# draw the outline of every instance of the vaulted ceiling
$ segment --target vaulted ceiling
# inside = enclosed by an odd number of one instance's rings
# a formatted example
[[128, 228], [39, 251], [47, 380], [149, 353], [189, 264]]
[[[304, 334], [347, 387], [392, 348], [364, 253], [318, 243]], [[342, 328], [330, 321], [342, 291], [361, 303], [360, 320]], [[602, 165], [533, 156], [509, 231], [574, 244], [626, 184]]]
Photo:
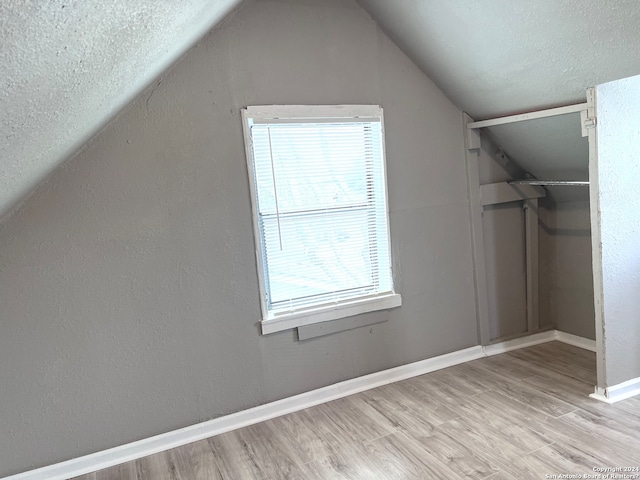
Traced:
[[[0, 219], [27, 195], [38, 183], [78, 149], [136, 95], [213, 26], [239, 4], [241, 0], [167, 0], [141, 1], [57, 0], [34, 2], [27, 0], [7, 0], [0, 3], [0, 122]], [[367, 12], [460, 108], [477, 120], [584, 101], [586, 87], [640, 73], [640, 9], [637, 0], [446, 0], [357, 0]], [[587, 141], [580, 137], [579, 115], [575, 115], [491, 128], [488, 133], [516, 163], [539, 178], [585, 179], [587, 175]], [[580, 198], [563, 190], [553, 197], [563, 200]]]
[[107, 0], [3, 0], [0, 4], [0, 77], [2, 84], [0, 91], [0, 218], [10, 210], [44, 178], [63, 161], [76, 151], [125, 105], [236, 6], [241, 0]]
[[[400, 0], [357, 0], [360, 4], [451, 100], [477, 120], [582, 102], [586, 100], [585, 91], [588, 87], [640, 73], [640, 5], [637, 0]], [[510, 158], [537, 178], [575, 180], [588, 179], [588, 143], [581, 135], [579, 114], [564, 116], [490, 128], [488, 133]], [[556, 200], [588, 199], [588, 192], [570, 187], [552, 187], [552, 194]]]

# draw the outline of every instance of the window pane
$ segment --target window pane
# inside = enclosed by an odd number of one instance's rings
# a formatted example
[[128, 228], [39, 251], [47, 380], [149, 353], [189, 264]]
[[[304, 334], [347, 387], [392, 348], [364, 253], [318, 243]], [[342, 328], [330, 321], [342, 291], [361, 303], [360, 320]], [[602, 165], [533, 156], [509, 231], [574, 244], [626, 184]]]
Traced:
[[[278, 231], [278, 218], [273, 216], [262, 219], [268, 275], [270, 304], [274, 304], [302, 297], [311, 297], [335, 292], [339, 298], [350, 290], [373, 289], [376, 279], [372, 271], [373, 260], [371, 254], [372, 245], [370, 234], [370, 212], [364, 209], [359, 211], [348, 211], [333, 215], [325, 214], [280, 218], [280, 227]], [[309, 302], [327, 301], [326, 298], [308, 298]]]
[[256, 164], [256, 180], [260, 196], [259, 207], [262, 214], [276, 213], [276, 193], [278, 198], [278, 209], [281, 214], [288, 212], [323, 209], [351, 205], [364, 205], [368, 200], [368, 180], [367, 171], [371, 169], [371, 153], [374, 148], [371, 141], [370, 124], [351, 123], [347, 124], [301, 124], [255, 125], [252, 128], [254, 155], [257, 159], [264, 159]]
[[[264, 318], [293, 313], [298, 309], [379, 294], [393, 292], [390, 266], [381, 117], [373, 115], [371, 109], [363, 106], [362, 117], [352, 108], [353, 116], [340, 119], [340, 108], [336, 109], [336, 117], [304, 118], [298, 119], [282, 115], [286, 110], [269, 111], [269, 107], [255, 107], [259, 114], [255, 121], [250, 116], [244, 126], [250, 129], [252, 159], [250, 163], [260, 238], [256, 238], [263, 275], [261, 284]], [[300, 107], [294, 107], [295, 112], [301, 113]], [[324, 107], [308, 107], [313, 111]]]

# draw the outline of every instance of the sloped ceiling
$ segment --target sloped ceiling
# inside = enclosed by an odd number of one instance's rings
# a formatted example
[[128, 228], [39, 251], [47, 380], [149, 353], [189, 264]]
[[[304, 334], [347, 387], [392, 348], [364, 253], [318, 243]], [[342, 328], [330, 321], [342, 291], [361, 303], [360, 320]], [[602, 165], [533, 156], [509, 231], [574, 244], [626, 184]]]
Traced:
[[[123, 107], [206, 32], [229, 13], [242, 0], [112, 0], [54, 0], [35, 2], [28, 0], [4, 0], [0, 5], [0, 220], [44, 178], [78, 149]], [[640, 73], [640, 9], [636, 0], [619, 0], [608, 2], [597, 0], [513, 0], [357, 0], [442, 90], [460, 107], [477, 120], [583, 101], [586, 87]], [[587, 141], [579, 137], [578, 115], [492, 128], [488, 133], [515, 162], [539, 178], [583, 179], [587, 177]], [[554, 196], [559, 199], [578, 199], [564, 190]]]
[[78, 149], [125, 105], [238, 4], [241, 0], [42, 0], [3, 0], [0, 4], [0, 77], [2, 84], [0, 91], [0, 219], [56, 167]]
[[[640, 5], [637, 0], [445, 0], [357, 0], [363, 7], [451, 100], [477, 120], [570, 104], [584, 102], [587, 87], [640, 73]], [[588, 179], [588, 147], [586, 139], [580, 137], [579, 114], [490, 128], [488, 133], [517, 164], [538, 178], [576, 180]], [[568, 187], [554, 187], [552, 194], [558, 201], [589, 198], [586, 191]]]

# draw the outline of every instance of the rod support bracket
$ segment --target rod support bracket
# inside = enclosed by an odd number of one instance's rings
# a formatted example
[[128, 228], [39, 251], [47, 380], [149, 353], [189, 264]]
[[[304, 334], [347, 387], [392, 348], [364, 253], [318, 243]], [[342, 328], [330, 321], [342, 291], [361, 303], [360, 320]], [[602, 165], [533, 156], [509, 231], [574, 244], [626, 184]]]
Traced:
[[582, 137], [588, 137], [588, 130], [596, 127], [597, 123], [597, 120], [595, 116], [588, 116], [588, 110], [584, 110], [580, 112], [581, 118], [581, 131]]

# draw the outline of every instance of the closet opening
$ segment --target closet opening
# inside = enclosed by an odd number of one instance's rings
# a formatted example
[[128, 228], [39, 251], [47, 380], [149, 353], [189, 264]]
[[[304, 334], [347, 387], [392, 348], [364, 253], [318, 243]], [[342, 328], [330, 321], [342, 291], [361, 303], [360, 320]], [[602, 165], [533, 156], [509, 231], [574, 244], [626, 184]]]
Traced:
[[[470, 189], [478, 303], [479, 335], [483, 345], [495, 345], [508, 340], [552, 333], [588, 351], [585, 355], [594, 365], [590, 372], [582, 372], [580, 380], [596, 386], [595, 365], [596, 333], [592, 252], [589, 162], [589, 132], [592, 120], [589, 110], [589, 102], [478, 121], [467, 120], [468, 178], [477, 183], [477, 197], [474, 205], [474, 184]], [[567, 347], [565, 354], [572, 354], [572, 347]]]

